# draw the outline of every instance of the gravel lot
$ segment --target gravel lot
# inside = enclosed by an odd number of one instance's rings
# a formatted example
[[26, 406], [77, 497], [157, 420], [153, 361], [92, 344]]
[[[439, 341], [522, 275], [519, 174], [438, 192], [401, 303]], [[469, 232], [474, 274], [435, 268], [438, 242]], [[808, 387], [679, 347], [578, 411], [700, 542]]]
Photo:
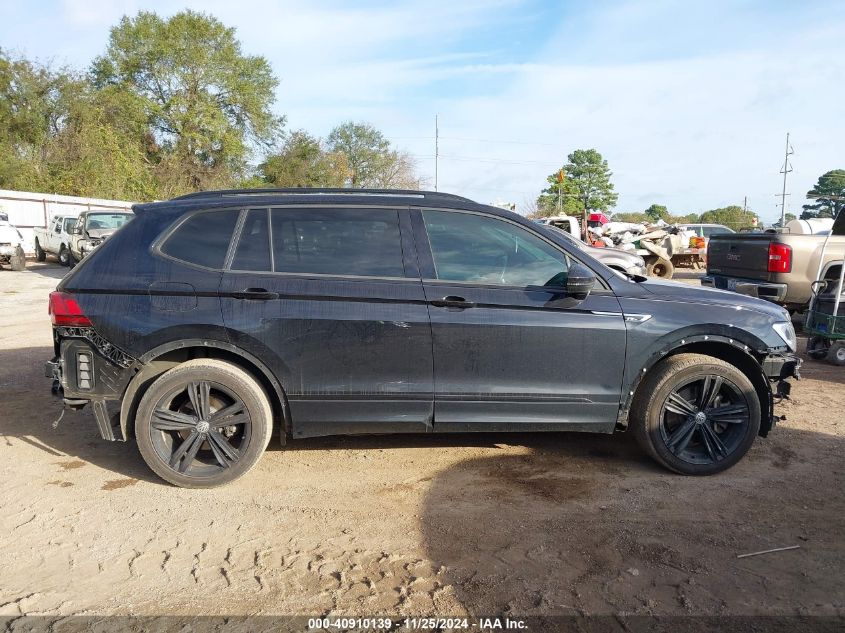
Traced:
[[[343, 615], [574, 614], [845, 615], [845, 369], [809, 360], [789, 402], [778, 409], [788, 417], [768, 439], [759, 439], [748, 457], [730, 472], [707, 479], [671, 475], [641, 455], [631, 437], [564, 434], [329, 438], [295, 441], [284, 450], [274, 444], [249, 476], [219, 490], [181, 490], [162, 483], [146, 468], [134, 445], [101, 441], [90, 412], [68, 413], [57, 429], [51, 428], [61, 409], [42, 370], [52, 351], [46, 296], [64, 271], [58, 265], [30, 263], [26, 272], [0, 271], [0, 446], [2, 450], [0, 485], [0, 616], [86, 614], [334, 614]], [[737, 554], [793, 545], [801, 549], [742, 559]]]

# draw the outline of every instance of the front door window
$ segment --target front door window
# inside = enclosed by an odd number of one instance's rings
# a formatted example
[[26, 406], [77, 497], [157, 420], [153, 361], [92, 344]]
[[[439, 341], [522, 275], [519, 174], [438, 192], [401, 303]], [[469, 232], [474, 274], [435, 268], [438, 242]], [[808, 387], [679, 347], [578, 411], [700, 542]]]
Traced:
[[434, 211], [424, 211], [423, 216], [430, 244], [437, 280], [522, 287], [552, 285], [564, 285], [569, 263], [566, 255], [526, 229], [505, 220], [469, 213]]

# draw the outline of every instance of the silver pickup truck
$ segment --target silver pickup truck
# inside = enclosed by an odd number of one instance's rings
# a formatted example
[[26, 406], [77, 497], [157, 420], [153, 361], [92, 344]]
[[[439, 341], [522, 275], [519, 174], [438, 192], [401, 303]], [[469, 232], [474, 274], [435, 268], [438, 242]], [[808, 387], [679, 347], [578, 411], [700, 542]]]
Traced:
[[845, 255], [845, 214], [840, 213], [831, 231], [819, 276], [819, 265], [826, 236], [818, 235], [779, 233], [767, 233], [714, 235], [709, 241], [707, 260], [707, 275], [701, 279], [702, 285], [728, 290], [769, 300], [782, 305], [791, 311], [802, 311], [811, 299], [811, 284], [819, 278], [830, 277], [841, 264]]

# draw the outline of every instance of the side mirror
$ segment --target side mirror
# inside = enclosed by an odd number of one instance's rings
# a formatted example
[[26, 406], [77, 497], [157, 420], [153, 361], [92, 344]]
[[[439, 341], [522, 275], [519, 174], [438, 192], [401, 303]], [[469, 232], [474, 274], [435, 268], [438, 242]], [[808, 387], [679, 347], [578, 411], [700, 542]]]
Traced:
[[582, 300], [587, 297], [595, 284], [596, 278], [593, 272], [585, 266], [579, 263], [573, 263], [570, 268], [567, 275], [566, 288], [568, 294], [575, 299]]

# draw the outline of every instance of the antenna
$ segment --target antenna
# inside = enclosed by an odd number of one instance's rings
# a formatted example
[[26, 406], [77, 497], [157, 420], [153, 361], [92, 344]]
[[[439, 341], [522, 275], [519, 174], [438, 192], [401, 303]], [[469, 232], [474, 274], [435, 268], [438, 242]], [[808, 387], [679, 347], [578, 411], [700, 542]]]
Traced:
[[783, 174], [783, 184], [782, 193], [780, 194], [781, 200], [781, 218], [780, 225], [782, 229], [785, 225], [786, 196], [791, 195], [786, 192], [787, 180], [787, 174], [793, 171], [792, 165], [789, 160], [789, 156], [794, 154], [794, 151], [789, 142], [790, 133], [787, 133], [786, 137], [785, 156], [783, 166], [779, 173]]
[[435, 192], [438, 191], [438, 183], [439, 144], [439, 125], [438, 116], [436, 113], [435, 118], [435, 177], [434, 188]]

